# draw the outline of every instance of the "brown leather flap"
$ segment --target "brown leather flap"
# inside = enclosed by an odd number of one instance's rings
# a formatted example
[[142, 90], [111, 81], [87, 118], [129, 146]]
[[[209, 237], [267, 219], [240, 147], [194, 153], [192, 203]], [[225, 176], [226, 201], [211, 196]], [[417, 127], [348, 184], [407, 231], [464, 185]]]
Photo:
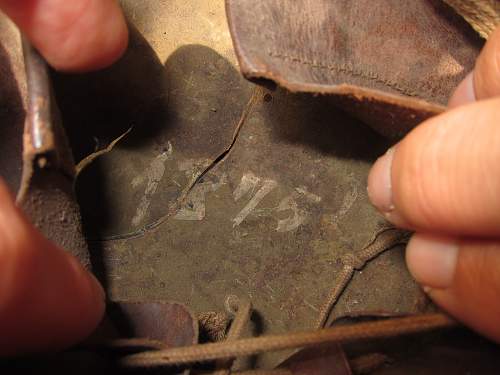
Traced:
[[343, 97], [342, 106], [366, 120], [387, 135], [400, 135], [426, 117], [441, 112], [454, 88], [472, 68], [483, 42], [463, 19], [440, 0], [298, 0], [294, 1], [274, 0], [226, 0], [227, 10], [232, 35], [242, 73], [249, 79], [270, 79], [292, 91], [339, 95]]

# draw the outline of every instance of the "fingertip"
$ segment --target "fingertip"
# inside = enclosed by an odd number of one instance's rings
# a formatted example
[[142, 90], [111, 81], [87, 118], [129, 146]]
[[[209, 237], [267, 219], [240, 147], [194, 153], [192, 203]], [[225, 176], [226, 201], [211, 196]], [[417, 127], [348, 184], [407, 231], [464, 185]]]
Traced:
[[476, 94], [476, 99], [481, 100], [491, 98], [500, 95], [500, 27], [496, 27], [498, 28], [490, 35], [477, 60], [474, 71], [474, 90]]
[[104, 293], [97, 281], [80, 266], [75, 258], [49, 243], [43, 244], [39, 238], [39, 248], [34, 251], [24, 251], [20, 249], [10, 254], [9, 261], [0, 265], [2, 287], [0, 289], [0, 328], [2, 332], [0, 339], [0, 356], [10, 356], [22, 354], [57, 351], [78, 343], [88, 337], [98, 325], [102, 318], [105, 308]]
[[455, 317], [476, 331], [500, 343], [500, 301], [498, 297], [500, 290], [500, 276], [498, 272], [500, 268], [500, 244], [494, 241], [464, 240], [419, 234], [414, 237], [408, 245], [406, 258], [410, 272], [422, 286], [424, 290], [435, 303]]
[[486, 44], [482, 50], [476, 62], [473, 72], [470, 72], [458, 86], [449, 101], [448, 106], [452, 108], [479, 100], [486, 99], [500, 95], [500, 26], [489, 38]]
[[476, 98], [474, 86], [474, 73], [470, 72], [462, 81], [457, 87], [448, 103], [448, 107], [453, 108], [458, 106], [463, 105], [476, 101]]
[[400, 215], [396, 209], [393, 199], [392, 180], [393, 169], [392, 168], [396, 146], [393, 146], [382, 156], [375, 162], [370, 171], [368, 178], [367, 192], [370, 200], [374, 207], [389, 221], [395, 225], [400, 227], [409, 228], [408, 224]]
[[453, 282], [457, 262], [458, 248], [457, 242], [453, 239], [444, 237], [422, 234], [415, 234], [408, 243], [406, 250], [406, 260], [408, 268], [415, 280], [424, 286], [430, 288], [447, 288], [451, 286]]
[[54, 48], [55, 44], [45, 44], [45, 56], [50, 65], [59, 71], [66, 72], [77, 72], [94, 71], [108, 67], [121, 58], [127, 49], [129, 40], [129, 30], [124, 16], [118, 4], [113, 0], [107, 0], [102, 4], [109, 3], [107, 7], [103, 5], [95, 10], [89, 10], [91, 13], [84, 16], [88, 20], [83, 20], [72, 26], [68, 33], [64, 42], [66, 48]]
[[[14, 196], [7, 185], [5, 181], [0, 176], [0, 208], [6, 207], [10, 210], [14, 208], [15, 207], [15, 203]], [[1, 220], [2, 210], [0, 210], [0, 218]]]
[[[59, 255], [68, 266], [67, 274], [62, 273], [59, 282], [66, 282], [68, 286], [60, 288], [59, 295], [54, 297], [54, 291], [49, 292], [53, 295], [47, 297], [48, 304], [51, 305], [50, 312], [54, 317], [59, 317], [55, 320], [55, 327], [52, 332], [52, 335], [57, 336], [57, 339], [49, 350], [60, 350], [77, 343], [83, 340], [89, 336], [99, 324], [105, 312], [106, 298], [104, 290], [102, 286], [95, 276], [82, 267], [78, 259], [58, 247]], [[73, 293], [72, 297], [63, 302], [61, 298], [66, 298], [69, 293]], [[48, 349], [41, 347], [44, 352]], [[62, 264], [60, 268], [64, 267]]]
[[26, 231], [25, 233], [26, 226], [17, 206], [16, 206], [14, 197], [3, 179], [0, 177], [0, 257], [10, 250], [13, 246], [15, 244], [26, 239]]
[[368, 178], [368, 185], [367, 189], [369, 198], [371, 202], [377, 209], [383, 213], [388, 213], [394, 210], [394, 205], [392, 195], [392, 182], [391, 180], [392, 164], [394, 153], [394, 149], [392, 146], [387, 152], [376, 161], [370, 171]]
[[57, 70], [69, 72], [80, 72], [100, 69], [109, 66], [122, 56], [128, 46], [128, 30], [125, 18], [120, 6], [116, 0], [36, 0], [19, 2], [8, 0], [0, 0], [1, 7], [12, 19], [51, 65]]
[[99, 323], [104, 313], [105, 306], [104, 291], [95, 277], [86, 271], [75, 257], [58, 247], [43, 237], [31, 224], [16, 206], [6, 186], [0, 180], [0, 333], [0, 356], [10, 356], [24, 353], [43, 352], [61, 349], [76, 343], [88, 336]]
[[[40, 35], [35, 38], [37, 45], [50, 65], [59, 71], [68, 72], [81, 72], [98, 70], [108, 67], [120, 58], [126, 51], [129, 39], [129, 33], [125, 18], [117, 1], [113, 0], [86, 0], [89, 4], [84, 9], [74, 24], [66, 26], [65, 32], [59, 35], [54, 34], [49, 38], [41, 39]], [[38, 35], [43, 32], [38, 30]]]
[[491, 177], [500, 169], [498, 164], [500, 132], [497, 126], [500, 112], [497, 111], [500, 99], [496, 98], [477, 102], [454, 109], [426, 121], [412, 131], [396, 145], [389, 168], [388, 158], [384, 157], [375, 164], [368, 180], [368, 189], [371, 200], [387, 219], [396, 225], [419, 232], [438, 232], [455, 236], [459, 234], [469, 236], [497, 236], [500, 232], [498, 221], [500, 217], [500, 199], [497, 193], [500, 184], [500, 180]]

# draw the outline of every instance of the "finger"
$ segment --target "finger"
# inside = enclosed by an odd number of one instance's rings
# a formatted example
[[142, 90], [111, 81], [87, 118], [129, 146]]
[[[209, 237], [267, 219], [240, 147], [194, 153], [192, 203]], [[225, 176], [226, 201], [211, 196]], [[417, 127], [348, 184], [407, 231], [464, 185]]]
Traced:
[[474, 71], [467, 75], [457, 87], [450, 99], [448, 103], [448, 107], [452, 108], [467, 104], [476, 101], [476, 96], [474, 86]]
[[417, 127], [389, 152], [376, 162], [370, 173], [368, 181], [368, 191], [372, 203], [394, 224], [419, 231], [478, 236], [500, 236], [500, 230], [500, 166], [500, 98], [478, 102], [457, 108], [429, 120]]
[[482, 241], [461, 241], [450, 238], [439, 237], [417, 234], [410, 241], [407, 247], [406, 257], [409, 270], [417, 281], [424, 285], [424, 289], [435, 302], [457, 318], [484, 335], [500, 343], [500, 242]]
[[490, 37], [477, 60], [473, 72], [468, 75], [456, 89], [449, 102], [449, 107], [454, 107], [478, 100], [486, 99], [500, 95], [500, 26]]
[[104, 292], [95, 278], [85, 271], [76, 259], [44, 238], [26, 219], [15, 205], [4, 183], [0, 181], [0, 356], [8, 356], [17, 354], [60, 349], [82, 340], [92, 332], [99, 322], [104, 312]]
[[58, 70], [67, 71], [81, 71], [98, 69], [109, 65], [117, 59], [124, 51], [128, 42], [128, 32], [123, 14], [116, 0], [0, 0], [0, 7], [20, 28], [51, 65]]

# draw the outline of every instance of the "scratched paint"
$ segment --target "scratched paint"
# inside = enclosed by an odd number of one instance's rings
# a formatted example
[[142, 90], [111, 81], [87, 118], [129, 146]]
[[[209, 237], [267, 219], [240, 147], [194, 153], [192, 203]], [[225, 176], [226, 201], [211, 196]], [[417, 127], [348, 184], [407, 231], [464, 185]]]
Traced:
[[131, 185], [135, 187], [146, 179], [147, 181], [146, 189], [136, 210], [136, 212], [132, 219], [132, 224], [136, 227], [142, 223], [149, 209], [152, 198], [156, 191], [160, 182], [164, 175], [165, 171], [165, 163], [171, 156], [173, 152], [172, 144], [169, 141], [167, 149], [153, 159], [147, 171], [139, 178], [132, 180]]

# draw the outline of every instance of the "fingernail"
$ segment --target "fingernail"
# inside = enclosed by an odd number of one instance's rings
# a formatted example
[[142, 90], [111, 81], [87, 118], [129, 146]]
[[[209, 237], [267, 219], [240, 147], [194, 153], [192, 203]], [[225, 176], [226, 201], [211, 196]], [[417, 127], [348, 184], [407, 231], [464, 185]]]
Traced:
[[476, 101], [473, 78], [473, 72], [470, 72], [462, 81], [457, 87], [453, 94], [448, 103], [448, 107], [455, 107]]
[[458, 256], [459, 247], [457, 242], [453, 239], [427, 235], [417, 234], [412, 237], [407, 246], [406, 253], [406, 259], [409, 270], [415, 280], [424, 286], [424, 290], [428, 291], [432, 289], [445, 289], [450, 287], [453, 282]]
[[383, 213], [389, 213], [395, 209], [392, 199], [392, 192], [391, 171], [394, 152], [394, 148], [390, 148], [385, 154], [376, 161], [371, 170], [368, 179], [368, 185], [367, 189], [369, 198], [374, 206]]

